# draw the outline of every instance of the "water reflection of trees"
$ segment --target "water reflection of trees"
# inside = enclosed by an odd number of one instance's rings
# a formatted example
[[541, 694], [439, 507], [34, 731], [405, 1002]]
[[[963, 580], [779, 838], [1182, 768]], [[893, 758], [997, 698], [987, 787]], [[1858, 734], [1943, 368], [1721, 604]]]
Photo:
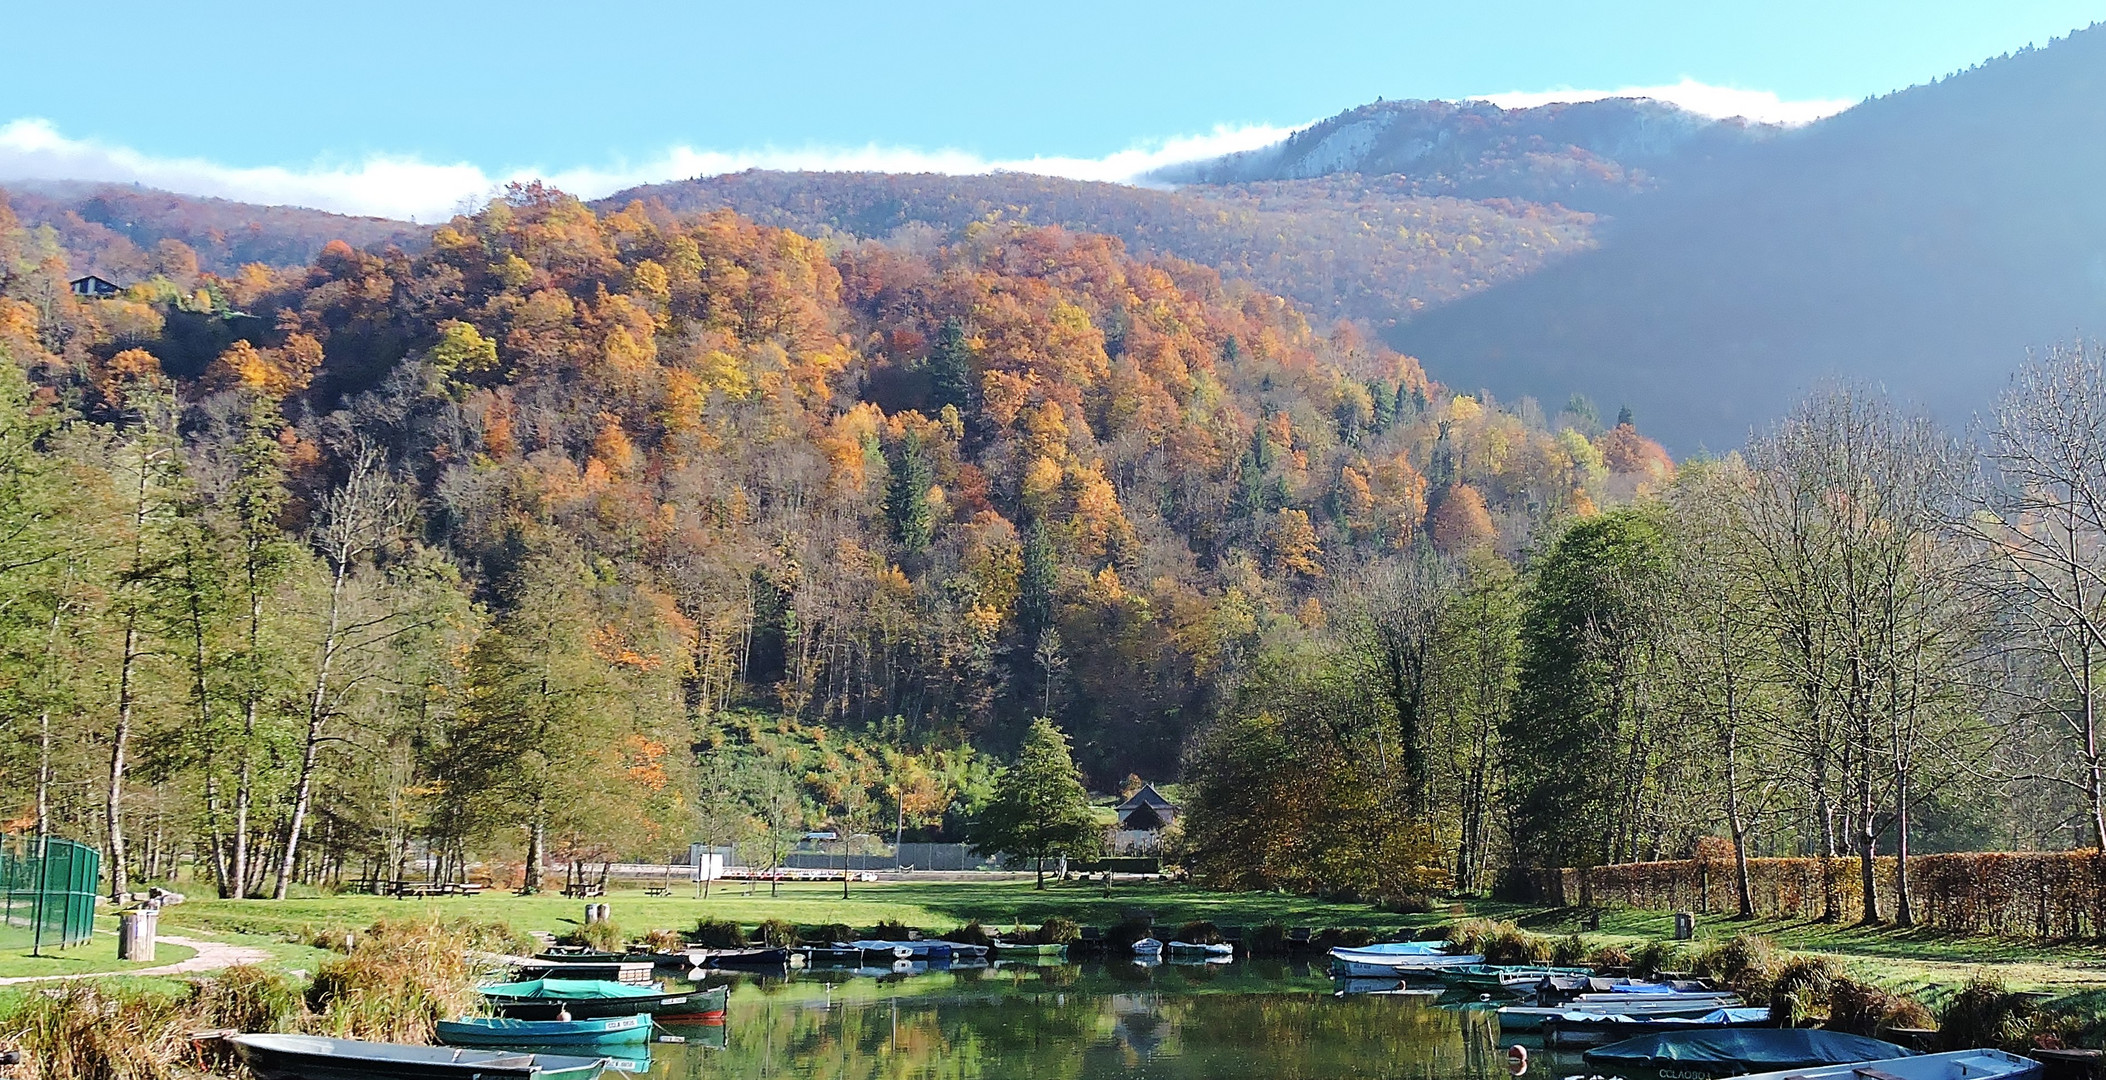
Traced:
[[767, 1080], [778, 1077], [802, 1080], [1112, 1080], [1145, 1074], [1153, 1080], [1246, 1076], [1280, 1080], [1486, 1080], [1506, 1076], [1489, 1013], [1455, 1012], [1393, 998], [1336, 998], [1297, 994], [1177, 993], [1143, 985], [1115, 993], [1089, 993], [987, 973], [949, 993], [842, 1002], [794, 1002], [759, 994], [734, 1003], [726, 1048], [661, 1046], [651, 1075], [656, 1080]]

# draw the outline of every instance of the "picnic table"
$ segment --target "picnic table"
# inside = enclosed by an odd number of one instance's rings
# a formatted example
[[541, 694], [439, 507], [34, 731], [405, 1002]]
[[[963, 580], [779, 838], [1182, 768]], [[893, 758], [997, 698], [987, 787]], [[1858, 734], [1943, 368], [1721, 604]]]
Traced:
[[349, 885], [350, 890], [379, 896], [391, 896], [399, 899], [478, 895], [489, 887], [479, 883], [412, 881], [368, 878], [355, 881]]
[[654, 885], [646, 887], [645, 891], [647, 896], [657, 897], [668, 896], [670, 893], [670, 889], [663, 885]]
[[607, 894], [605, 884], [593, 883], [578, 883], [565, 886], [562, 895], [568, 898], [586, 898], [603, 897]]

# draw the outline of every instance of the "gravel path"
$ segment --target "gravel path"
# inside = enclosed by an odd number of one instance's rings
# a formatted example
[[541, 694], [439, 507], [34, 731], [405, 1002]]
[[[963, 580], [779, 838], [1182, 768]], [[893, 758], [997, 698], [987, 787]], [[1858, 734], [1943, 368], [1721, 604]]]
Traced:
[[0, 986], [46, 981], [72, 980], [118, 976], [129, 977], [175, 975], [214, 971], [237, 965], [259, 963], [271, 958], [267, 951], [259, 948], [207, 941], [172, 935], [157, 935], [156, 942], [195, 949], [196, 955], [179, 962], [150, 968], [60, 975], [0, 978]]

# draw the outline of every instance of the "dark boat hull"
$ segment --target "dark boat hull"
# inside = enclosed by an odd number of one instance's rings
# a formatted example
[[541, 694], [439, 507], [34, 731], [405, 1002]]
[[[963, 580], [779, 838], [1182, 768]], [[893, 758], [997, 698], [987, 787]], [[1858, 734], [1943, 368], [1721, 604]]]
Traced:
[[784, 968], [790, 964], [790, 953], [787, 948], [779, 949], [760, 949], [709, 955], [703, 966], [713, 968]]
[[603, 1059], [596, 1057], [543, 1055], [481, 1051], [464, 1051], [301, 1036], [240, 1036], [231, 1040], [240, 1059], [259, 1080], [494, 1080], [511, 1077], [520, 1080], [587, 1080], [603, 1071]]
[[718, 987], [713, 989], [664, 994], [655, 997], [588, 999], [487, 999], [499, 1016], [511, 1019], [530, 1020], [555, 1020], [560, 1012], [567, 1010], [572, 1019], [599, 1019], [648, 1013], [658, 1016], [699, 1016], [723, 1012], [728, 998], [728, 988]]

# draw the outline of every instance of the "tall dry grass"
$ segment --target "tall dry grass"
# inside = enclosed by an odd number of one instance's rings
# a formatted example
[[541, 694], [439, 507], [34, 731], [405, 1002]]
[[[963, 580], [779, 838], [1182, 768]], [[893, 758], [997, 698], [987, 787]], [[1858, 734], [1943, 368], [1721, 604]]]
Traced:
[[464, 929], [441, 920], [385, 920], [372, 927], [349, 954], [320, 968], [308, 990], [305, 1003], [315, 1015], [306, 1025], [311, 1031], [341, 1037], [412, 1043], [430, 1043], [436, 1021], [476, 1013], [484, 1004], [476, 988], [479, 973], [466, 958], [473, 939]]
[[173, 1080], [196, 1056], [187, 1036], [190, 1027], [182, 998], [173, 994], [80, 981], [17, 996], [0, 1017], [0, 1044], [17, 1044], [26, 1055], [29, 1074], [41, 1080]]

